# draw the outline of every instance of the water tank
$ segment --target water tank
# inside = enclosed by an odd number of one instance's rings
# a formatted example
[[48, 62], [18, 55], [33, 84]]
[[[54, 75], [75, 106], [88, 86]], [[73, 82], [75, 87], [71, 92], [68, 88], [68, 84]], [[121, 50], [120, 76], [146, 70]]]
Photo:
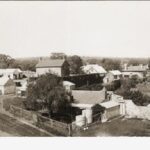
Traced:
[[92, 117], [92, 110], [91, 109], [86, 109], [85, 111], [87, 112], [85, 112], [87, 125], [88, 124], [92, 123], [93, 118]]
[[80, 126], [81, 127], [85, 125], [85, 116], [79, 115], [77, 116], [76, 117], [76, 121], [75, 121], [77, 126]]
[[86, 117], [86, 110], [82, 110], [82, 116]]

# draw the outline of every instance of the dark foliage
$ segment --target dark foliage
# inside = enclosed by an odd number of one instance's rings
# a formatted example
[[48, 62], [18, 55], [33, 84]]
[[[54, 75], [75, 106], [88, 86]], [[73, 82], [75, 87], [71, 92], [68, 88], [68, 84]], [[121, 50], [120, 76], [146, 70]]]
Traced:
[[55, 114], [57, 113], [62, 114], [62, 115], [67, 113], [67, 111], [70, 111], [70, 105], [71, 101], [69, 97], [66, 93], [65, 90], [62, 85], [62, 80], [56, 76], [48, 73], [48, 74], [40, 76], [37, 80], [28, 86], [28, 94], [27, 98], [26, 105], [28, 109], [39, 110], [39, 108], [47, 109], [49, 111], [49, 115]]
[[121, 87], [121, 80], [116, 80], [111, 83], [107, 85], [105, 85], [106, 89], [109, 91], [115, 91]]
[[122, 81], [121, 80], [122, 84], [121, 88], [116, 91], [117, 94], [122, 95], [125, 99], [129, 99], [133, 100], [133, 102], [137, 105], [142, 106], [146, 105], [150, 103], [150, 97], [146, 95], [145, 95], [141, 92], [137, 90], [133, 91], [130, 89], [135, 88], [136, 88], [136, 86], [139, 82], [137, 79], [133, 78], [129, 79], [123, 80]]
[[92, 107], [93, 113], [93, 122], [95, 122], [101, 120], [101, 115], [104, 113], [105, 109], [105, 108], [98, 104], [96, 104]]
[[104, 75], [103, 77], [98, 74], [90, 74], [86, 75], [78, 75], [66, 77], [63, 78], [63, 80], [66, 80], [72, 82], [76, 84], [76, 87], [84, 86], [85, 85], [89, 86], [93, 84], [99, 84], [100, 82], [100, 85], [103, 81]]
[[38, 62], [38, 60], [33, 60], [35, 59], [31, 60], [33, 59], [29, 60], [15, 60], [12, 66], [12, 67], [16, 68], [20, 68], [22, 70], [27, 71], [25, 70], [35, 71], [36, 69], [36, 65]]
[[79, 67], [83, 66], [83, 62], [81, 58], [79, 56], [75, 55], [74, 56], [68, 57], [67, 60], [70, 66], [70, 73], [73, 74], [78, 74], [82, 73], [81, 68]]
[[14, 63], [15, 60], [13, 58], [8, 55], [2, 54], [0, 54], [0, 68], [4, 69], [9, 68], [11, 68]]
[[68, 56], [64, 53], [59, 52], [61, 53], [56, 52], [58, 53], [51, 53], [51, 54], [50, 58], [53, 59], [66, 59], [67, 57]]
[[76, 88], [76, 90], [90, 90], [97, 91], [102, 90], [103, 86], [102, 84], [93, 84], [89, 85], [84, 85], [80, 87]]

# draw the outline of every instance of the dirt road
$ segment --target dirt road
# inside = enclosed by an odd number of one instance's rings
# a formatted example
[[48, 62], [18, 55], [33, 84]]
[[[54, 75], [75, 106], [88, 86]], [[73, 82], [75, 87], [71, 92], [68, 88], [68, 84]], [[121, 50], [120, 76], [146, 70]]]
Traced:
[[45, 132], [40, 131], [38, 128], [34, 127], [31, 126], [23, 123], [15, 119], [4, 114], [1, 114], [0, 112], [0, 137], [11, 136], [20, 136], [35, 137], [44, 136], [42, 137], [53, 136]]

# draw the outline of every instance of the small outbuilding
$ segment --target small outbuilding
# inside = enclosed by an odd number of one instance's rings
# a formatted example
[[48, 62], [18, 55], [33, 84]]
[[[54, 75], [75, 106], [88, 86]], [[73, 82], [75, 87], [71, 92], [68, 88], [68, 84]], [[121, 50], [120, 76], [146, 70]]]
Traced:
[[7, 77], [1, 77], [0, 80], [0, 95], [17, 94], [16, 93], [16, 86], [15, 82], [11, 79]]
[[120, 107], [119, 103], [112, 101], [106, 101], [108, 102], [104, 102], [100, 104], [101, 106], [105, 108], [105, 111], [102, 117], [102, 121], [106, 121], [110, 119], [115, 118], [115, 117], [120, 116]]
[[[76, 124], [78, 125], [79, 122], [79, 127], [81, 122], [81, 127], [85, 122], [88, 124], [92, 123], [96, 118], [95, 115], [95, 105], [97, 105], [98, 106], [101, 102], [105, 101], [106, 95], [106, 89], [104, 88], [100, 91], [96, 91], [80, 90], [72, 90], [72, 95], [74, 102], [72, 104], [72, 108], [75, 108], [80, 110], [78, 115], [76, 117]], [[101, 106], [99, 106], [99, 110], [100, 112], [101, 110]], [[98, 115], [101, 116], [101, 114]], [[86, 121], [85, 120], [86, 118]]]
[[105, 84], [110, 83], [114, 81], [119, 80], [122, 78], [122, 73], [118, 70], [112, 70], [111, 72], [110, 70], [104, 78], [103, 81]]
[[75, 84], [71, 82], [67, 81], [63, 81], [63, 86], [67, 92], [69, 92], [75, 89]]

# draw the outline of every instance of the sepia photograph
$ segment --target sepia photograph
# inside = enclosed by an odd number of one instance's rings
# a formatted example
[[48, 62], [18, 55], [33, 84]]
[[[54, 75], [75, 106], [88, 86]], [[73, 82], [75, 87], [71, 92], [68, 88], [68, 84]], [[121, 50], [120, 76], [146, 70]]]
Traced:
[[12, 1], [8, 2], [0, 1], [0, 137], [150, 137], [150, 2], [128, 2], [124, 1], [120, 2], [115, 1], [111, 2], [101, 1], [90, 2], [56, 1], [40, 1], [36, 2], [26, 1], [22, 2]]

